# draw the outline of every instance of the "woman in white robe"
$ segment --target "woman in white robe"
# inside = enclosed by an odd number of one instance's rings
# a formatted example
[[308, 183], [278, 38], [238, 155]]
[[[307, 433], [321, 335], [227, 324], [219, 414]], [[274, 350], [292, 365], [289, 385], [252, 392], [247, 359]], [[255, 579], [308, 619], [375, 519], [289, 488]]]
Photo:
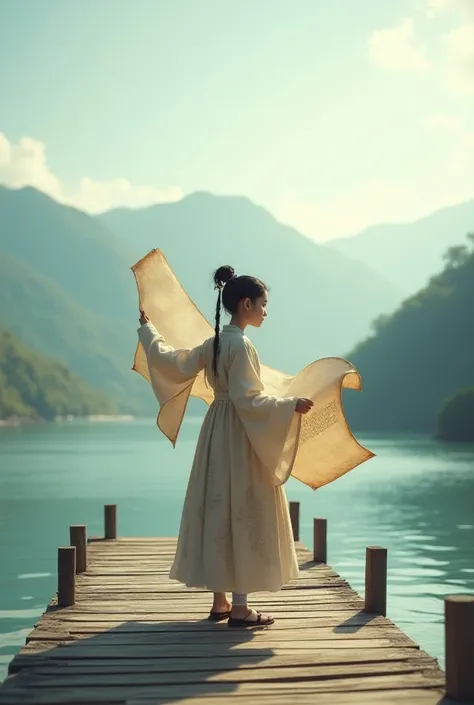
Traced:
[[[283, 585], [299, 574], [286, 496], [277, 470], [284, 464], [287, 478], [296, 454], [298, 434], [294, 432], [300, 415], [310, 410], [312, 402], [307, 399], [273, 397], [264, 395], [257, 352], [243, 331], [249, 325], [259, 327], [266, 317], [267, 291], [262, 281], [248, 276], [236, 277], [232, 268], [227, 266], [218, 269], [214, 276], [218, 295], [215, 336], [192, 350], [173, 350], [149, 321], [145, 312], [141, 311], [139, 337], [145, 351], [150, 372], [158, 399], [162, 389], [168, 399], [182, 391], [203, 369], [216, 397], [204, 420], [197, 445], [183, 510], [176, 556], [169, 576], [191, 587], [207, 588], [215, 594], [209, 618], [216, 621], [229, 618], [229, 626], [261, 626], [273, 623], [273, 618], [248, 608], [247, 593], [280, 590]], [[231, 322], [220, 331], [221, 296], [224, 307], [232, 316]], [[232, 592], [232, 605], [227, 598], [227, 592]]]

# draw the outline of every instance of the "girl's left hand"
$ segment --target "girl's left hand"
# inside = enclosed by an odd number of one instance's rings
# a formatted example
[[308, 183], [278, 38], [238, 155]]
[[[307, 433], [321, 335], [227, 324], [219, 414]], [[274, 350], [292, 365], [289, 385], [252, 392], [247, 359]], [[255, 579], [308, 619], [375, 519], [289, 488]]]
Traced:
[[149, 319], [146, 313], [142, 310], [140, 310], [140, 316], [139, 321], [141, 325], [145, 325], [144, 324], [149, 322]]
[[298, 413], [303, 414], [307, 414], [311, 409], [314, 405], [313, 401], [311, 399], [305, 398], [299, 398], [297, 401], [295, 410], [297, 414]]

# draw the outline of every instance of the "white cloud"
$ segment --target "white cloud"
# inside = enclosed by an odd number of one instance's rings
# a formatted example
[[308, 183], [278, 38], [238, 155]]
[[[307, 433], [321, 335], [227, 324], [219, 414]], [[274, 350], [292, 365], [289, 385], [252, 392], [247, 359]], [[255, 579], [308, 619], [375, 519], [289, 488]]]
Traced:
[[435, 66], [440, 79], [451, 92], [460, 95], [474, 95], [474, 0], [424, 0], [423, 8], [429, 18], [434, 19], [443, 16], [442, 23], [450, 22], [452, 29], [443, 33], [438, 33], [431, 49], [436, 59], [428, 59], [426, 46], [419, 41], [415, 35], [415, 27], [413, 18], [406, 18], [393, 27], [374, 31], [369, 39], [369, 49], [372, 60], [381, 68], [395, 72], [422, 72]]
[[132, 208], [138, 208], [161, 202], [171, 202], [180, 200], [183, 196], [182, 190], [177, 187], [171, 187], [163, 189], [157, 189], [152, 186], [142, 185], [135, 186], [125, 179], [118, 178], [108, 181], [95, 181], [87, 177], [80, 180], [79, 189], [67, 197], [68, 203], [91, 213], [96, 213], [113, 208], [124, 206]]
[[462, 94], [474, 94], [474, 21], [462, 25], [443, 35], [441, 39], [443, 49], [445, 66], [444, 71], [444, 78], [446, 83], [454, 92]]
[[4, 134], [0, 132], [0, 182], [13, 188], [29, 185], [33, 186], [49, 194], [55, 198], [59, 198], [61, 194], [61, 185], [58, 179], [48, 168], [44, 144], [29, 137], [22, 137], [17, 144], [10, 143]]
[[406, 18], [393, 28], [382, 29], [374, 31], [369, 39], [369, 49], [372, 60], [381, 68], [392, 71], [398, 71], [421, 72], [426, 70], [431, 66], [426, 54], [426, 47], [419, 43], [415, 36], [413, 18]]
[[442, 56], [441, 71], [444, 83], [454, 93], [467, 95], [474, 94], [474, 0], [427, 0], [427, 8], [428, 16], [432, 18], [445, 14], [455, 20], [457, 26], [441, 35], [440, 40]]
[[45, 146], [42, 142], [29, 137], [23, 137], [16, 144], [10, 142], [4, 134], [0, 132], [0, 183], [15, 188], [19, 188], [28, 185], [35, 187], [62, 203], [69, 204], [90, 213], [97, 213], [120, 206], [135, 208], [148, 206], [154, 203], [176, 201], [183, 197], [182, 191], [177, 187], [169, 187], [161, 190], [150, 185], [134, 185], [125, 179], [118, 178], [108, 181], [95, 181], [88, 177], [82, 178], [76, 190], [71, 193], [67, 191], [61, 181], [50, 169], [47, 162]]

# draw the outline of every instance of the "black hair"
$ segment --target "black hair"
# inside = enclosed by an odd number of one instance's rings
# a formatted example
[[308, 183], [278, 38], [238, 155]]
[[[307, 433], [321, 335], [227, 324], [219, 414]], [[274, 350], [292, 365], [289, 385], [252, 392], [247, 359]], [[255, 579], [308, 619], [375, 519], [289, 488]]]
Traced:
[[257, 298], [264, 295], [267, 290], [266, 285], [260, 280], [254, 277], [246, 275], [236, 276], [235, 271], [230, 265], [225, 265], [218, 268], [214, 273], [213, 278], [215, 287], [218, 291], [218, 297], [216, 306], [215, 321], [215, 334], [213, 346], [213, 361], [212, 365], [215, 378], [217, 375], [217, 366], [219, 345], [220, 319], [221, 303], [228, 314], [233, 314], [237, 312], [239, 302], [244, 299], [248, 298], [254, 303]]

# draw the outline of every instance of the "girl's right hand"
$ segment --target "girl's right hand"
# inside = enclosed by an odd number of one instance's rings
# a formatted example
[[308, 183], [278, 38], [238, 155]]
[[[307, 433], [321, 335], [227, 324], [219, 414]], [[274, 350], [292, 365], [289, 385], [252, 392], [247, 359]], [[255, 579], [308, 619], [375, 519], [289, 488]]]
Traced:
[[147, 315], [144, 311], [145, 310], [140, 310], [140, 316], [139, 321], [141, 325], [143, 325], [149, 322], [149, 319]]
[[297, 402], [295, 410], [297, 414], [298, 413], [305, 414], [309, 412], [310, 410], [314, 405], [313, 401], [311, 399], [303, 398], [299, 398]]

